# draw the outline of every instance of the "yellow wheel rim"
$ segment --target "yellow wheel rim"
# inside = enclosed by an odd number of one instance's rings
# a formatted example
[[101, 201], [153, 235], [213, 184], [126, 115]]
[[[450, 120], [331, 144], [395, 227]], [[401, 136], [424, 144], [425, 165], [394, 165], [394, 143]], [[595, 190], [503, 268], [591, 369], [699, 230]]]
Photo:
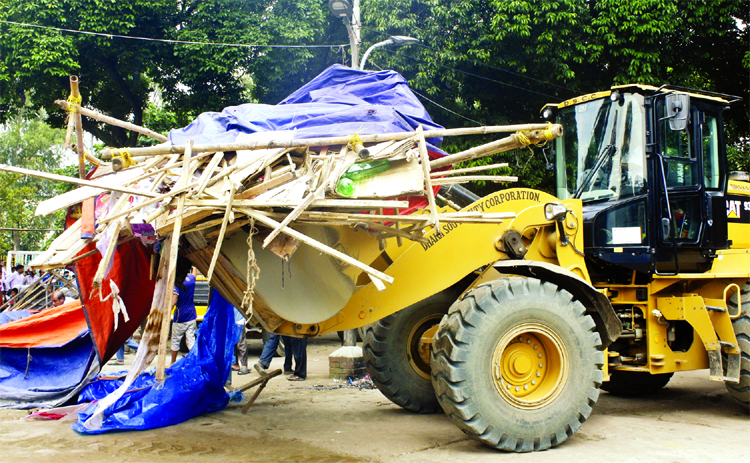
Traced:
[[407, 355], [411, 366], [418, 375], [430, 381], [431, 368], [430, 365], [429, 352], [430, 346], [423, 343], [421, 339], [424, 334], [438, 325], [442, 317], [442, 314], [433, 314], [419, 320], [412, 328], [407, 339]]
[[567, 379], [568, 365], [567, 352], [560, 338], [550, 329], [540, 324], [528, 323], [519, 326], [506, 334], [496, 345], [492, 359], [492, 370], [493, 382], [503, 399], [520, 409], [537, 409], [551, 403], [561, 391]]

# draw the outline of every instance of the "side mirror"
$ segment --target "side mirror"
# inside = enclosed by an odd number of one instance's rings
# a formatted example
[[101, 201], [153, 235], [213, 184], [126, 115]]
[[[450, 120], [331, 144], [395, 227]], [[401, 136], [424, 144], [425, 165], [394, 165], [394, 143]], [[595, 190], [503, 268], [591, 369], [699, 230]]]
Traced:
[[666, 218], [662, 218], [662, 231], [663, 239], [667, 239], [668, 238], [670, 233], [671, 223], [670, 219], [665, 217]]
[[688, 122], [690, 103], [690, 99], [689, 95], [683, 93], [667, 94], [666, 97], [666, 109], [671, 131], [681, 131], [686, 130]]

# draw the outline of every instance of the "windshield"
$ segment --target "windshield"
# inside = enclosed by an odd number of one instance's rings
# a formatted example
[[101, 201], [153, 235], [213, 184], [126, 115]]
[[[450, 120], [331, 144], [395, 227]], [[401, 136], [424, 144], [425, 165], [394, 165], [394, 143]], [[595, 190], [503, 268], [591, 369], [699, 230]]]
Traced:
[[582, 201], [605, 200], [616, 200], [646, 193], [645, 136], [643, 98], [636, 94], [625, 94], [620, 101], [612, 102], [608, 97], [561, 109], [557, 122], [563, 125], [564, 135], [556, 140], [557, 196], [562, 199], [575, 197], [579, 189]]

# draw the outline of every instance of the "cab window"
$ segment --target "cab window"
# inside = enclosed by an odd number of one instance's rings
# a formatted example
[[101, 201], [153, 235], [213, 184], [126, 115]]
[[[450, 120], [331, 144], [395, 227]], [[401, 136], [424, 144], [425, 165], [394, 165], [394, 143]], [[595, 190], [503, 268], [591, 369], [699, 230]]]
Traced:
[[708, 113], [703, 113], [701, 123], [701, 136], [703, 159], [703, 175], [704, 185], [706, 189], [717, 189], [721, 187], [721, 181], [722, 175], [719, 157], [719, 140], [718, 135], [719, 133], [717, 117]]
[[693, 128], [694, 112], [691, 110], [691, 117], [686, 130], [678, 131], [671, 130], [666, 115], [665, 105], [663, 101], [657, 105], [657, 110], [660, 138], [660, 152], [665, 162], [667, 184], [668, 188], [677, 188], [694, 187], [699, 185], [699, 180], [698, 164], [692, 138]]

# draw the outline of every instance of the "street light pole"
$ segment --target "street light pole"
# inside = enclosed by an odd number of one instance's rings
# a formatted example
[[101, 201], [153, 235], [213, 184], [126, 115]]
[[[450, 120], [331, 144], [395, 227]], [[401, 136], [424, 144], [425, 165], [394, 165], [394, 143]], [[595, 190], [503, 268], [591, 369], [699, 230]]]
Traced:
[[384, 46], [392, 46], [399, 47], [419, 42], [419, 40], [411, 37], [405, 36], [392, 36], [387, 39], [383, 41], [377, 43], [369, 47], [366, 51], [362, 59], [359, 69], [364, 70], [367, 59], [372, 51], [376, 48]]
[[345, 24], [349, 35], [350, 43], [350, 48], [352, 59], [352, 69], [359, 69], [359, 47], [361, 43], [360, 28], [361, 28], [360, 15], [360, 5], [359, 0], [329, 0], [329, 8], [334, 16], [341, 18]]

